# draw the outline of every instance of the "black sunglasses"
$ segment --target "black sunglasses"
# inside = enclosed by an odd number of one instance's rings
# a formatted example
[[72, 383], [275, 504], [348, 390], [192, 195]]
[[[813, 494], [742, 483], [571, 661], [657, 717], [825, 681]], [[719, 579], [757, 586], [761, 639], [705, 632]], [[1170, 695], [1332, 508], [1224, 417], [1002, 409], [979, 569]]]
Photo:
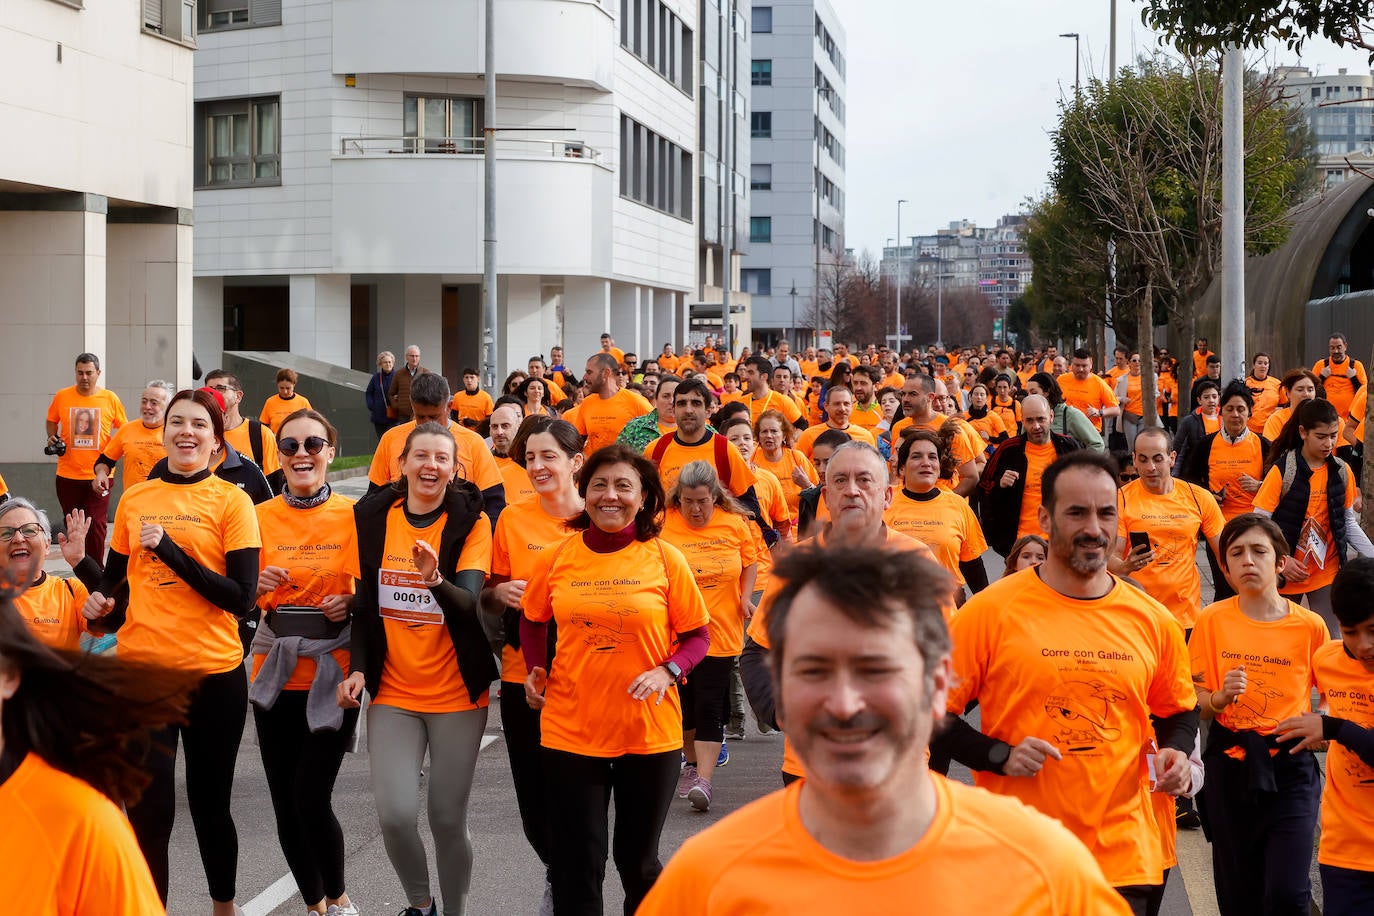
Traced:
[[326, 439], [316, 436], [308, 436], [302, 441], [295, 438], [288, 438], [280, 439], [278, 443], [279, 450], [284, 456], [295, 456], [303, 443], [308, 455], [318, 455], [329, 444]]

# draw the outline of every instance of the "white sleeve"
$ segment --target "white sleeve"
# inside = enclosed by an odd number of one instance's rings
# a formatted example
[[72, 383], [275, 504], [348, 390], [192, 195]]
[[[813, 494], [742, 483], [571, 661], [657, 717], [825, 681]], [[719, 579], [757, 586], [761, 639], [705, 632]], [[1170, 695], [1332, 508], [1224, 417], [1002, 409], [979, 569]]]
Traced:
[[1374, 545], [1360, 524], [1359, 516], [1351, 506], [1345, 512], [1347, 539], [1348, 545], [1356, 551], [1361, 557], [1374, 557]]

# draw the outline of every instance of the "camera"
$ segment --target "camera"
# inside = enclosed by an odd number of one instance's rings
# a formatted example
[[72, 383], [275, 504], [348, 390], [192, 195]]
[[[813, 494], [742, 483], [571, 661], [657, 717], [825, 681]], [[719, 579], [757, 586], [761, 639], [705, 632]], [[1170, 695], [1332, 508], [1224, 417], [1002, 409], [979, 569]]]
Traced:
[[44, 454], [50, 456], [64, 456], [67, 450], [67, 445], [65, 441], [59, 437], [54, 441], [44, 447]]

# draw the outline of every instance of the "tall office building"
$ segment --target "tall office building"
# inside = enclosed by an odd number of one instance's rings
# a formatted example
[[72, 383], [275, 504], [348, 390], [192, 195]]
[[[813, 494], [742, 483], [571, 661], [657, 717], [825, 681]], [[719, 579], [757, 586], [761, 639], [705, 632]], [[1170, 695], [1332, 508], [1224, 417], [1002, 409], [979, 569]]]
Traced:
[[574, 362], [597, 350], [601, 332], [610, 330], [621, 348], [642, 353], [683, 336], [696, 280], [698, 4], [693, 0], [503, 0], [495, 4], [496, 107], [493, 138], [484, 141], [485, 5], [481, 0], [414, 0], [400, 5], [361, 0], [209, 0], [201, 5], [196, 60], [195, 175], [198, 216], [195, 273], [196, 347], [202, 365], [218, 364], [223, 349], [282, 351], [368, 371], [378, 350], [420, 344], [425, 365], [456, 381], [462, 367], [480, 364], [484, 325], [482, 304], [484, 143], [495, 143], [498, 328], [497, 378], [560, 343]]
[[1324, 186], [1329, 188], [1355, 175], [1352, 166], [1368, 172], [1374, 169], [1374, 72], [1349, 74], [1346, 68], [1339, 68], [1336, 74], [1322, 75], [1300, 66], [1277, 67], [1273, 74], [1281, 82], [1287, 104], [1302, 109], [1316, 137], [1319, 157], [1318, 164], [1324, 177]]
[[828, 0], [773, 0], [752, 5], [750, 133], [751, 137], [749, 238], [747, 254], [742, 258], [742, 285], [751, 296], [754, 339], [770, 343], [782, 337], [810, 341], [813, 329], [813, 305], [818, 290], [817, 277], [844, 257], [845, 90], [845, 33]]
[[[750, 151], [749, 116], [750, 64], [748, 16], [751, 10], [746, 0], [701, 0], [701, 17], [698, 30], [701, 61], [698, 96], [700, 189], [699, 221], [700, 241], [697, 269], [699, 287], [698, 300], [691, 308], [691, 340], [724, 330], [721, 319], [725, 291], [729, 291], [733, 350], [750, 343], [749, 297], [740, 286], [740, 254], [748, 246]], [[732, 257], [723, 256], [728, 247]]]
[[0, 443], [0, 468], [11, 490], [48, 502], [53, 510], [53, 461], [42, 454], [46, 412], [54, 391], [72, 384], [75, 356], [88, 351], [101, 359], [102, 385], [116, 391], [137, 420], [138, 397], [149, 379], [160, 377], [186, 386], [191, 383], [191, 310], [192, 208], [191, 136], [193, 32], [186, 0], [104, 0], [84, 3], [47, 0], [10, 0], [0, 5], [0, 185], [0, 411], [8, 432]]

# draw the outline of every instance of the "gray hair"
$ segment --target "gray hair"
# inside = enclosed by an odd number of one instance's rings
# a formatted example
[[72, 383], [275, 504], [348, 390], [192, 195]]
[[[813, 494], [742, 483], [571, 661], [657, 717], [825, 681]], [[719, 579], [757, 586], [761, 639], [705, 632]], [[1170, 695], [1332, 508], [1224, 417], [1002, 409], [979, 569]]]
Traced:
[[49, 543], [53, 540], [50, 522], [47, 513], [26, 498], [16, 496], [11, 498], [0, 505], [0, 522], [4, 519], [6, 515], [17, 509], [27, 509], [34, 513], [43, 532], [45, 538]]
[[176, 386], [172, 383], [163, 379], [154, 379], [147, 382], [145, 388], [157, 388], [165, 391], [168, 395], [169, 399], [176, 394]]
[[665, 505], [669, 508], [680, 508], [682, 491], [693, 487], [705, 487], [711, 492], [713, 503], [726, 511], [749, 518], [753, 515], [729, 492], [723, 486], [713, 463], [701, 459], [687, 463], [681, 470], [677, 480], [666, 496]]
[[376, 361], [378, 366], [380, 366], [383, 360], [390, 358], [394, 364], [396, 360], [395, 354], [388, 350], [384, 350], [379, 353]]

